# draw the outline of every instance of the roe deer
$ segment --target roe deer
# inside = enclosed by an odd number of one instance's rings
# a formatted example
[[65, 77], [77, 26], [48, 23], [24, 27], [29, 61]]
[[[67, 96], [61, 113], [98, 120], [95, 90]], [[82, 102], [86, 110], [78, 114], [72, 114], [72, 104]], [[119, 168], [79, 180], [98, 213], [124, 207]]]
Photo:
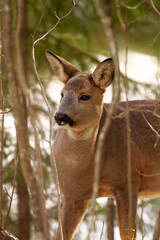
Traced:
[[[110, 85], [113, 79], [114, 73], [114, 68], [112, 59], [106, 59], [98, 65], [92, 74], [86, 74], [76, 67], [62, 58], [47, 50], [46, 55], [53, 70], [56, 76], [64, 85], [61, 94], [61, 99], [59, 108], [55, 115], [55, 119], [59, 126], [60, 126], [54, 142], [53, 149], [58, 171], [59, 184], [64, 196], [61, 216], [61, 220], [64, 240], [71, 240], [78, 225], [83, 218], [92, 194], [94, 169], [94, 160], [97, 137], [107, 116], [107, 109], [111, 106], [108, 104], [103, 104], [103, 96], [106, 87]], [[128, 225], [129, 217], [129, 204], [127, 174], [127, 145], [126, 112], [126, 102], [119, 103], [112, 117], [111, 123], [104, 142], [102, 152], [102, 158], [100, 164], [100, 175], [98, 197], [113, 197], [116, 201], [119, 222], [120, 234], [122, 240], [129, 239], [129, 232], [136, 228], [135, 217], [136, 219], [137, 198], [150, 198], [160, 196], [160, 143], [159, 139], [160, 121], [160, 102], [156, 101], [130, 101], [129, 105], [131, 132], [131, 151], [132, 173], [132, 201], [133, 209], [132, 220], [133, 226], [129, 229]], [[55, 240], [60, 240], [60, 230], [58, 229]]]

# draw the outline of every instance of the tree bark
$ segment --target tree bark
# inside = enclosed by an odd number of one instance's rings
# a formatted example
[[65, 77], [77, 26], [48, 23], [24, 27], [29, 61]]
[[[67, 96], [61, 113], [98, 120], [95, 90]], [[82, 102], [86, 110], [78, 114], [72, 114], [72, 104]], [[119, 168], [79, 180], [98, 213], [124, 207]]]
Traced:
[[[17, 75], [15, 68], [15, 64], [13, 55], [13, 51], [14, 47], [13, 48], [12, 29], [12, 15], [11, 0], [2, 0], [3, 8], [3, 42], [4, 52], [6, 67], [8, 74], [8, 78], [9, 86], [11, 91], [13, 104], [13, 110], [15, 121], [16, 130], [18, 146], [19, 156], [22, 170], [25, 181], [31, 192], [32, 206], [33, 217], [35, 229], [35, 235], [36, 235], [35, 239], [42, 240], [49, 240], [49, 234], [47, 218], [45, 208], [44, 196], [43, 191], [41, 187], [41, 180], [37, 179], [37, 178], [31, 164], [30, 159], [30, 150], [28, 130], [26, 113], [27, 111], [22, 95], [22, 89], [19, 83]], [[23, 76], [23, 71], [20, 66], [16, 66], [21, 68], [17, 71], [21, 71], [18, 76]], [[17, 1], [17, 4], [22, 4], [26, 1]]]
[[[27, 40], [27, 1], [20, 1], [18, 7], [17, 13], [18, 11], [17, 18], [16, 41], [16, 56], [21, 56], [16, 58], [17, 62], [17, 79], [20, 79], [21, 72], [23, 72], [22, 75], [26, 84], [27, 80], [27, 73], [25, 67], [27, 64], [27, 59], [24, 59], [24, 55], [27, 56], [26, 52]], [[24, 178], [22, 174], [21, 167], [19, 167], [19, 172], [17, 182], [18, 207], [18, 211], [19, 235], [19, 240], [29, 240], [30, 238], [30, 222], [29, 201], [29, 196], [27, 186], [24, 180]], [[21, 90], [21, 95], [23, 102], [25, 114], [26, 119], [27, 117], [27, 113], [26, 100], [25, 96]], [[20, 42], [23, 42], [23, 45], [20, 45]]]
[[18, 212], [19, 230], [19, 240], [29, 240], [30, 238], [30, 220], [29, 203], [29, 196], [27, 187], [23, 177], [20, 171], [18, 175], [20, 176], [18, 180], [17, 186], [18, 204]]
[[[0, 136], [0, 227], [2, 227], [2, 221], [3, 203], [3, 154], [4, 136], [4, 114], [2, 113], [1, 118], [1, 124], [0, 129], [1, 127]], [[2, 78], [2, 74], [1, 69], [2, 69], [1, 65], [2, 61], [1, 62], [2, 56], [2, 32], [1, 19], [1, 15], [0, 17], [0, 107], [2, 112], [5, 110], [4, 109], [4, 100], [3, 93]]]
[[107, 239], [110, 240], [114, 240], [114, 223], [115, 211], [114, 200], [112, 198], [108, 198], [107, 205]]

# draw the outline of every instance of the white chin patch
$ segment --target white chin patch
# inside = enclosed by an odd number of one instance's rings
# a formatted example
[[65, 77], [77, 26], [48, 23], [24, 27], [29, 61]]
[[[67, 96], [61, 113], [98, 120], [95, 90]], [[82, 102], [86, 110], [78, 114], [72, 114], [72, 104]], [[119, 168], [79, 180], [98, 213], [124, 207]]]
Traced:
[[90, 128], [86, 130], [81, 132], [77, 132], [71, 129], [68, 129], [68, 134], [70, 138], [77, 140], [86, 140], [92, 137], [94, 132], [94, 128]]

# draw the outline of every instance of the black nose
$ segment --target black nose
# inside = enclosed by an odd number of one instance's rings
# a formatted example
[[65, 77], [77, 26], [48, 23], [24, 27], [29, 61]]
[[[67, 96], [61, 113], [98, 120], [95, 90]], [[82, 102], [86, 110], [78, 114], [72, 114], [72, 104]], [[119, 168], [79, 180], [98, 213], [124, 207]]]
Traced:
[[73, 120], [66, 114], [60, 113], [56, 113], [55, 115], [55, 119], [58, 124], [58, 125], [62, 126], [68, 124], [71, 126], [73, 126]]

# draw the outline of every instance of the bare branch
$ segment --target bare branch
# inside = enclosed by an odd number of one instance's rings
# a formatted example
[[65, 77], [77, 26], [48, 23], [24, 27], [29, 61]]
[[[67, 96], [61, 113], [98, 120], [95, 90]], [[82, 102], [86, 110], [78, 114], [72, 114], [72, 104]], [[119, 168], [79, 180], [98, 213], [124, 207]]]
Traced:
[[123, 31], [126, 33], [126, 25], [123, 20], [121, 15], [120, 8], [119, 3], [118, 5], [118, 0], [114, 0], [116, 8], [118, 18], [121, 25]]
[[19, 240], [16, 238], [5, 230], [4, 231], [1, 227], [0, 230], [0, 239], [5, 240]]
[[131, 6], [133, 7], [127, 5], [123, 2], [122, 1], [121, 5], [128, 9], [133, 10], [135, 10], [140, 6], [146, 2], [146, 0], [144, 0], [140, 2], [135, 6]]
[[154, 145], [154, 149], [156, 147], [160, 139], [160, 135], [149, 122], [143, 113], [141, 109], [141, 113], [144, 119], [150, 128], [155, 134], [157, 136], [157, 140], [155, 144]]
[[10, 199], [11, 197], [6, 187], [4, 185], [4, 194], [6, 194]]
[[[56, 184], [57, 188], [58, 202], [58, 213], [59, 223], [60, 227], [61, 235], [62, 240], [63, 240], [63, 234], [60, 217], [61, 203], [61, 194], [59, 185], [57, 168], [55, 160], [53, 154], [52, 145], [52, 141], [53, 123], [52, 112], [46, 95], [45, 92], [44, 88], [37, 70], [35, 55], [35, 44], [40, 41], [44, 39], [47, 35], [53, 31], [63, 19], [70, 15], [70, 14], [73, 10], [77, 4], [78, 2], [73, 1], [73, 5], [71, 9], [63, 16], [61, 18], [59, 17], [58, 16], [56, 12], [54, 12], [56, 17], [58, 20], [54, 27], [52, 28], [41, 37], [36, 40], [34, 39], [35, 37], [35, 33], [33, 36], [32, 53], [32, 57], [34, 70], [36, 77], [41, 89], [42, 95], [46, 104], [48, 110], [49, 124], [49, 145], [51, 154], [50, 161], [52, 169], [55, 174]], [[43, 10], [38, 25], [39, 27], [43, 14]], [[36, 32], [37, 30], [39, 28], [36, 28]]]
[[143, 218], [144, 206], [144, 202], [145, 201], [141, 200], [141, 221], [140, 219], [141, 223], [141, 228], [142, 240], [144, 239], [144, 229], [143, 231], [144, 223]]
[[11, 107], [8, 111], [4, 111], [0, 112], [0, 116], [2, 113], [2, 115], [10, 113], [13, 109], [13, 107]]
[[[128, 42], [127, 29], [127, 25], [122, 18], [118, 2], [117, 0], [114, 0], [118, 17], [123, 31], [124, 32], [125, 48], [125, 79], [124, 77], [125, 83], [126, 102], [126, 118], [127, 136], [127, 145], [128, 163], [128, 186], [129, 204], [129, 228], [131, 228], [132, 224], [133, 209], [132, 190], [132, 172], [131, 153], [131, 136], [130, 117], [129, 109], [128, 94], [128, 90], [129, 92], [128, 85], [127, 69], [128, 59]], [[129, 238], [132, 238], [132, 234], [130, 230], [129, 233]]]
[[160, 16], [160, 12], [155, 6], [153, 2], [153, 0], [149, 0], [151, 7], [158, 16]]
[[149, 0], [150, 6], [154, 16], [158, 25], [160, 26], [160, 18], [159, 20], [160, 12], [159, 11], [155, 6], [153, 2], [153, 0]]
[[102, 228], [100, 236], [100, 240], [102, 240], [104, 227], [104, 222], [103, 220]]
[[60, 20], [60, 16], [59, 18], [56, 11], [54, 11], [55, 17], [59, 20]]
[[126, 23], [127, 25], [128, 26], [136, 22], [137, 21], [141, 20], [146, 13], [147, 15], [147, 11], [148, 13], [150, 9], [149, 5], [147, 9], [146, 7], [146, 10], [139, 16], [129, 22]]
[[47, 2], [47, 0], [46, 1], [43, 7], [42, 12], [40, 16], [40, 18], [35, 30], [33, 37], [34, 39], [35, 37], [37, 32], [43, 17], [45, 9], [47, 5], [48, 0]]
[[156, 239], [158, 240], [160, 236], [160, 210], [159, 208], [158, 215], [156, 221], [155, 228], [154, 229], [153, 240], [157, 240]]
[[16, 177], [17, 173], [18, 161], [18, 157], [15, 161], [15, 165], [14, 174], [13, 183], [12, 192], [10, 197], [10, 201], [7, 213], [5, 219], [4, 224], [4, 228], [5, 228], [9, 214], [10, 212], [13, 199], [15, 187], [16, 185]]
[[99, 174], [100, 170], [101, 152], [105, 136], [109, 128], [112, 114], [119, 99], [119, 89], [120, 89], [119, 85], [120, 81], [120, 77], [119, 64], [117, 47], [112, 24], [113, 20], [111, 15], [110, 6], [110, 2], [108, 2], [108, 0], [103, 1], [103, 8], [99, 0], [92, 0], [93, 3], [99, 16], [105, 32], [110, 52], [112, 58], [114, 62], [115, 70], [114, 87], [113, 92], [113, 96], [111, 106], [108, 111], [107, 118], [102, 128], [102, 130], [98, 138], [98, 140], [94, 162], [94, 177], [93, 190], [92, 197], [93, 201], [91, 209], [91, 220], [89, 224], [89, 229], [87, 239], [91, 238], [90, 237], [90, 234], [93, 226], [95, 209], [96, 203], [96, 198], [98, 193], [99, 185]]
[[32, 55], [33, 61], [35, 61], [35, 57], [34, 59], [35, 54], [33, 54], [34, 52], [34, 45], [38, 42], [44, 39], [47, 35], [53, 31], [64, 18], [68, 17], [78, 3], [79, 2], [78, 0], [75, 4], [75, 1], [72, 7], [65, 15], [60, 18], [59, 18], [56, 13], [55, 11], [55, 15], [58, 19], [57, 23], [55, 24], [53, 28], [52, 28], [41, 37], [36, 40], [33, 42], [32, 51]]

